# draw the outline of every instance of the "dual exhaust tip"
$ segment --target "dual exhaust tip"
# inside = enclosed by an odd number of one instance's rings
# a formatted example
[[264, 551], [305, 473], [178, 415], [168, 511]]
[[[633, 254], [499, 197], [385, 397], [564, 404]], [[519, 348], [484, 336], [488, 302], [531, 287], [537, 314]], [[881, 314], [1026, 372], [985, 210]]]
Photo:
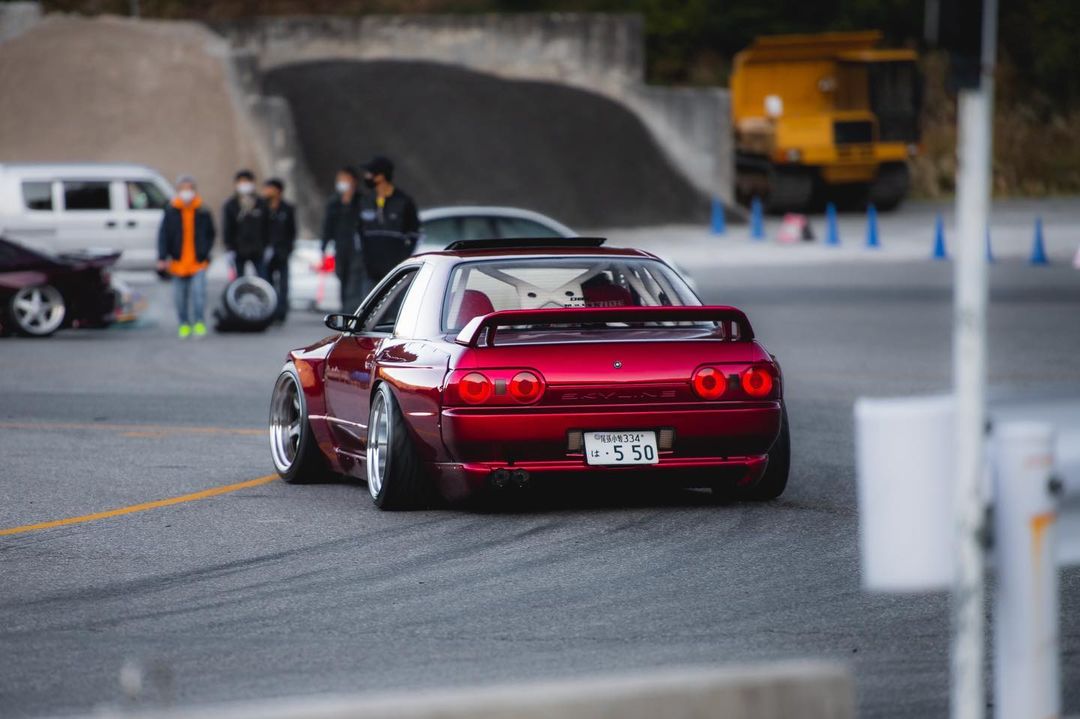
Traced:
[[520, 469], [512, 469], [501, 468], [493, 470], [489, 476], [489, 483], [493, 488], [502, 489], [508, 487], [523, 487], [530, 481], [530, 476], [527, 471]]

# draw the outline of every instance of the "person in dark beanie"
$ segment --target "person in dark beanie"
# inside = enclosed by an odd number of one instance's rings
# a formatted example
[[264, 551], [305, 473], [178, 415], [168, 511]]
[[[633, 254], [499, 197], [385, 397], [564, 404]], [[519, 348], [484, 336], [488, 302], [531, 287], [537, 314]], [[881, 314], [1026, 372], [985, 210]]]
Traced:
[[263, 196], [267, 207], [268, 243], [264, 258], [264, 278], [274, 286], [277, 292], [278, 301], [274, 317], [276, 322], [283, 323], [288, 312], [289, 272], [289, 259], [294, 247], [297, 235], [297, 231], [294, 207], [283, 199], [284, 187], [283, 181], [277, 178], [270, 178], [263, 184]]
[[178, 337], [185, 340], [193, 334], [198, 338], [205, 336], [206, 272], [215, 237], [215, 229], [212, 214], [204, 207], [192, 176], [184, 175], [176, 179], [177, 195], [165, 209], [158, 236], [158, 255], [157, 270], [173, 276], [174, 298], [179, 321]]
[[264, 253], [267, 246], [267, 213], [265, 203], [256, 192], [254, 173], [245, 169], [235, 173], [235, 193], [223, 206], [223, 231], [225, 248], [232, 253], [237, 276], [244, 275], [248, 262], [252, 265], [256, 274], [262, 276], [264, 272], [262, 265]]
[[338, 170], [335, 179], [335, 195], [327, 202], [321, 238], [323, 255], [331, 241], [335, 246], [335, 272], [340, 282], [342, 312], [354, 312], [366, 295], [366, 282], [357, 283], [352, 280], [358, 276], [365, 277], [357, 230], [360, 208], [360, 199], [358, 188], [359, 174], [353, 166], [345, 166]]
[[368, 276], [372, 282], [378, 282], [397, 264], [411, 255], [419, 238], [420, 224], [416, 204], [409, 195], [393, 184], [394, 165], [387, 157], [375, 156], [365, 167], [364, 183], [372, 192], [362, 197], [359, 230]]

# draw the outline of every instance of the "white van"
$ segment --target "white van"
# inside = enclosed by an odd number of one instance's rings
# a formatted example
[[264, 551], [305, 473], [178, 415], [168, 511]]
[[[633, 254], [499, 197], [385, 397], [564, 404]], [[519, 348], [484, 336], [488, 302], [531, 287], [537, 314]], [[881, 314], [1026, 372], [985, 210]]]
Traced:
[[151, 268], [156, 260], [156, 242], [163, 209], [173, 196], [173, 187], [154, 170], [135, 164], [36, 164], [0, 164], [0, 235], [36, 247], [55, 252], [104, 248], [124, 251], [117, 266], [128, 268]]

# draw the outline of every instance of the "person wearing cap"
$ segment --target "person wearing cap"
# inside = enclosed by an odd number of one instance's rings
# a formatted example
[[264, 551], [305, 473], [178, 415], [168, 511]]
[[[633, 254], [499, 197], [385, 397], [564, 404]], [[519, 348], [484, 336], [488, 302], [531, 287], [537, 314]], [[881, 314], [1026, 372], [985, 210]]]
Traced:
[[268, 244], [264, 257], [264, 279], [273, 284], [277, 292], [278, 302], [274, 316], [275, 322], [284, 323], [288, 309], [289, 275], [289, 258], [294, 248], [297, 232], [294, 207], [283, 199], [284, 182], [278, 178], [270, 178], [263, 184], [263, 197], [267, 205], [268, 225]]
[[205, 337], [206, 272], [216, 233], [212, 214], [203, 205], [202, 199], [197, 192], [195, 180], [189, 175], [182, 175], [176, 180], [177, 194], [164, 211], [158, 235], [158, 271], [171, 275], [174, 287], [174, 299], [179, 322], [178, 334], [181, 340], [193, 335], [197, 338]]
[[354, 282], [355, 277], [365, 278], [357, 231], [360, 208], [360, 196], [358, 190], [359, 173], [354, 167], [346, 165], [339, 169], [335, 178], [335, 194], [327, 203], [322, 230], [321, 241], [324, 258], [329, 243], [333, 242], [335, 246], [334, 267], [339, 281], [342, 312], [354, 312], [366, 295], [366, 281]]
[[224, 243], [226, 248], [232, 255], [237, 276], [244, 276], [248, 262], [252, 265], [256, 275], [264, 275], [262, 264], [267, 244], [267, 212], [264, 200], [256, 194], [255, 177], [251, 170], [244, 169], [237, 172], [234, 178], [235, 194], [226, 201], [222, 211]]
[[394, 165], [387, 157], [375, 156], [365, 167], [364, 183], [372, 192], [361, 197], [359, 232], [364, 255], [368, 279], [372, 282], [378, 282], [396, 265], [411, 255], [419, 238], [420, 227], [417, 206], [411, 197], [393, 184]]

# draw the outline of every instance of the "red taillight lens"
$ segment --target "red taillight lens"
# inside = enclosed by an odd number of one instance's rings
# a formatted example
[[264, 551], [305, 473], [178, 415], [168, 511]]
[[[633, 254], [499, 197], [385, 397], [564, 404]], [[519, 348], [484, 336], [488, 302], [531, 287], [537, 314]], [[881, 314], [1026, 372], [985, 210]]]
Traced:
[[741, 385], [746, 394], [752, 397], [759, 398], [768, 396], [772, 391], [774, 382], [772, 375], [767, 369], [760, 367], [752, 367], [745, 370], [741, 375]]
[[494, 391], [494, 385], [485, 375], [477, 372], [471, 372], [463, 377], [458, 384], [459, 393], [463, 401], [472, 404], [480, 404], [485, 402], [490, 398]]
[[692, 385], [695, 392], [698, 396], [704, 399], [711, 400], [718, 399], [723, 395], [726, 388], [726, 379], [722, 372], [712, 367], [704, 367], [697, 370], [694, 374], [692, 380]]
[[521, 371], [514, 375], [509, 382], [508, 389], [511, 396], [517, 401], [523, 403], [529, 403], [538, 399], [542, 393], [544, 388], [543, 384], [539, 377], [532, 372], [526, 371]]

